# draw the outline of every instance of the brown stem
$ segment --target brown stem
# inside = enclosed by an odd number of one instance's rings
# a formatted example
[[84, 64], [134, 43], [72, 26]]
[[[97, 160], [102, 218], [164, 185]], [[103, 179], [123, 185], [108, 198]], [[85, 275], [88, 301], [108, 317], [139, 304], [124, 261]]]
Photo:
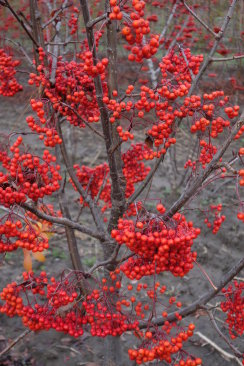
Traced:
[[[78, 250], [76, 238], [74, 233], [74, 229], [68, 226], [65, 226], [66, 237], [67, 239], [69, 251], [70, 256], [74, 270], [78, 271], [82, 271], [84, 274], [84, 269], [81, 262], [80, 256]], [[60, 195], [59, 203], [62, 214], [70, 220], [71, 220], [71, 218], [67, 202], [65, 202], [65, 197], [63, 193], [61, 198], [61, 196]]]
[[236, 60], [244, 58], [244, 55], [234, 55], [234, 56], [223, 58], [211, 58], [210, 62], [224, 62], [229, 61]]
[[[97, 101], [100, 112], [102, 126], [103, 130], [103, 134], [105, 139], [105, 143], [110, 171], [111, 183], [111, 196], [112, 204], [111, 215], [108, 226], [108, 230], [109, 232], [116, 226], [118, 219], [122, 214], [124, 210], [125, 202], [123, 185], [122, 187], [121, 182], [121, 178], [120, 169], [121, 159], [120, 161], [116, 158], [117, 154], [110, 154], [111, 148], [113, 145], [113, 135], [110, 121], [108, 111], [103, 101], [103, 92], [101, 80], [99, 75], [94, 78]], [[92, 52], [94, 66], [97, 62], [97, 55], [94, 36], [93, 29], [88, 26], [89, 22], [91, 21], [89, 9], [87, 0], [80, 0], [81, 7], [86, 30], [88, 43], [90, 51]], [[113, 55], [111, 62], [116, 58], [112, 44], [107, 46], [110, 48]]]

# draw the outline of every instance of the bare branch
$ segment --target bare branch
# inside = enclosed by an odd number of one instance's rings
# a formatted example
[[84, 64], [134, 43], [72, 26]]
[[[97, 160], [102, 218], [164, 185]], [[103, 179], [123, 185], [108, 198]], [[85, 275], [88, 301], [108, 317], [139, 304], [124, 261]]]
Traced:
[[170, 16], [169, 16], [165, 25], [161, 33], [159, 38], [159, 42], [161, 41], [165, 34], [170, 24], [171, 23], [177, 8], [178, 4], [179, 4], [179, 0], [176, 0], [176, 1], [171, 11]]
[[165, 154], [163, 155], [161, 155], [160, 158], [157, 159], [155, 164], [153, 168], [142, 183], [141, 184], [136, 190], [133, 195], [130, 196], [127, 201], [126, 210], [130, 204], [134, 202], [147, 186], [150, 182], [157, 170], [160, 164], [160, 163], [164, 161]]
[[[84, 272], [84, 268], [83, 268], [78, 250], [77, 243], [74, 231], [74, 228], [68, 227], [70, 226], [65, 226], [66, 237], [67, 239], [70, 257], [72, 262], [73, 267], [75, 271], [80, 271]], [[71, 220], [70, 212], [66, 202], [64, 193], [61, 193], [60, 196], [59, 203], [62, 214], [70, 220]]]
[[55, 12], [54, 16], [50, 19], [44, 24], [42, 25], [42, 29], [44, 29], [58, 17], [60, 13], [62, 13], [64, 9], [68, 8], [69, 7], [73, 5], [71, 4], [67, 4], [67, 0], [61, 7], [60, 9]]
[[209, 32], [216, 38], [217, 34], [200, 18], [186, 3], [184, 0], [181, 0], [186, 8], [194, 18], [198, 20], [198, 22], [202, 24], [205, 29]]
[[236, 60], [244, 58], [244, 55], [235, 55], [233, 56], [232, 56], [224, 58], [212, 58], [211, 57], [210, 62], [224, 62], [229, 61]]
[[33, 68], [35, 69], [35, 67], [31, 59], [24, 48], [22, 47], [20, 43], [12, 40], [13, 39], [4, 38], [4, 40], [10, 42], [20, 49], [20, 50], [26, 58], [28, 62], [32, 67]]
[[[121, 159], [116, 159], [119, 150], [115, 150], [114, 154], [110, 154], [111, 146], [113, 146], [113, 139], [115, 135], [112, 131], [112, 129], [107, 108], [103, 101], [103, 90], [100, 76], [98, 74], [94, 79], [97, 101], [100, 112], [101, 120], [105, 142], [105, 143], [110, 171], [112, 190], [111, 196], [112, 204], [111, 216], [109, 221], [108, 230], [110, 232], [117, 223], [118, 219], [123, 213], [125, 204], [124, 191], [124, 187], [122, 183], [122, 177], [120, 170]], [[92, 52], [94, 65], [97, 65], [97, 55], [93, 30], [93, 29], [87, 26], [91, 20], [87, 0], [80, 0], [83, 17], [86, 28], [87, 38], [90, 51]], [[112, 73], [116, 73], [116, 68], [114, 69], [114, 66], [116, 62], [116, 50], [113, 46], [115, 37], [114, 32], [107, 28], [110, 39], [108, 45], [108, 51], [111, 55], [109, 66], [111, 76], [111, 69]], [[116, 41], [115, 43], [115, 47], [116, 49]]]
[[30, 31], [28, 30], [25, 24], [22, 19], [21, 20], [15, 11], [9, 3], [8, 0], [5, 0], [5, 5], [11, 12], [16, 19], [22, 27], [28, 36], [32, 41], [35, 45], [37, 47], [39, 47], [39, 45], [35, 39], [34, 38]]
[[87, 24], [87, 28], [93, 28], [95, 25], [96, 24], [101, 21], [107, 18], [107, 14], [105, 13], [100, 16], [94, 19], [90, 20]]
[[198, 337], [202, 339], [202, 340], [208, 344], [216, 350], [225, 358], [228, 360], [234, 360], [236, 361], [238, 365], [242, 366], [242, 362], [236, 357], [228, 352], [227, 352], [224, 350], [209, 338], [205, 336], [205, 335], [198, 331], [193, 334], [200, 336]]

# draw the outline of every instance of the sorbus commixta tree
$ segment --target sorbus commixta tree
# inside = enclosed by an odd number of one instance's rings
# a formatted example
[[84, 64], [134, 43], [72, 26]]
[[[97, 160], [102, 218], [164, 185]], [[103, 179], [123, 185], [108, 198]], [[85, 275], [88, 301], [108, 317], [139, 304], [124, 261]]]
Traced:
[[[191, 320], [183, 319], [201, 309], [238, 358], [244, 356], [230, 341], [244, 334], [243, 314], [244, 310], [243, 282], [228, 283], [244, 268], [244, 258], [240, 259], [215, 285], [198, 261], [196, 245], [207, 228], [216, 235], [234, 211], [238, 226], [244, 221], [244, 204], [241, 200], [244, 172], [243, 150], [244, 114], [239, 104], [222, 89], [208, 82], [221, 71], [217, 67], [207, 72], [215, 63], [242, 62], [243, 50], [238, 51], [226, 40], [232, 17], [242, 10], [239, 0], [223, 1], [215, 0], [206, 5], [204, 1], [188, 2], [182, 0], [160, 1], [140, 0], [95, 0], [22, 1], [12, 4], [7, 0], [0, 2], [0, 94], [4, 97], [11, 97], [31, 90], [29, 115], [22, 121], [18, 132], [2, 135], [0, 143], [0, 204], [4, 212], [0, 220], [0, 254], [23, 249], [24, 256], [23, 280], [12, 279], [1, 291], [0, 312], [10, 317], [19, 316], [25, 326], [34, 332], [54, 329], [76, 338], [88, 331], [92, 337], [105, 337], [104, 365], [127, 365], [129, 361], [120, 355], [120, 335], [131, 333], [136, 337], [128, 352], [129, 359], [137, 364], [160, 362], [165, 365], [184, 366], [202, 365], [205, 361], [184, 348], [189, 338], [193, 336], [195, 327]], [[66, 248], [73, 266], [59, 275], [50, 269], [39, 272], [32, 269], [31, 255], [43, 262], [43, 252], [52, 247], [51, 234], [57, 226], [64, 227], [66, 236]], [[174, 293], [169, 296], [163, 275], [167, 272], [181, 284], [181, 280], [192, 270], [196, 263], [212, 287], [206, 294], [197, 293], [198, 299], [184, 306]], [[92, 135], [94, 150], [97, 144], [103, 149], [102, 160], [95, 166], [96, 158], [89, 166], [81, 156], [72, 156], [72, 137], [66, 133], [68, 128], [82, 134], [82, 145], [86, 147], [86, 136]], [[179, 181], [179, 197], [175, 194], [169, 200], [160, 186], [157, 193], [152, 188], [152, 180], [168, 159], [176, 172], [175, 181]], [[78, 249], [77, 230], [99, 242], [103, 258], [88, 268]], [[214, 192], [207, 207], [202, 207], [197, 198], [213, 183], [217, 187], [228, 182], [235, 187], [235, 204], [232, 208]], [[209, 301], [222, 295], [220, 307], [226, 315], [227, 336], [218, 328]], [[232, 74], [230, 82], [233, 91], [244, 90]], [[222, 23], [210, 15], [217, 7], [221, 14]], [[170, 179], [170, 170], [164, 170], [165, 180]], [[26, 134], [32, 139], [30, 146], [25, 142]], [[66, 190], [72, 191], [72, 198], [66, 199]], [[178, 145], [185, 150], [176, 154]], [[188, 144], [181, 143], [183, 133]], [[243, 39], [243, 32], [239, 31], [238, 39]], [[198, 221], [192, 213], [198, 211]], [[35, 148], [38, 141], [42, 150]], [[193, 200], [199, 207], [192, 207]]]

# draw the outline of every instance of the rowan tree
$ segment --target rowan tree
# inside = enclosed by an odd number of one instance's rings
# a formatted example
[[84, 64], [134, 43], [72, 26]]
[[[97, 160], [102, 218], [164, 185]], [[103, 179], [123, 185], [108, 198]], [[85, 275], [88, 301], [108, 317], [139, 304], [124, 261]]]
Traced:
[[[7, 99], [31, 90], [30, 113], [20, 124], [19, 131], [4, 135], [0, 147], [0, 202], [2, 210], [0, 225], [0, 250], [2, 254], [24, 251], [23, 281], [10, 280], [1, 291], [0, 312], [10, 317], [20, 316], [24, 326], [33, 332], [55, 329], [76, 338], [82, 337], [84, 330], [94, 337], [105, 337], [104, 365], [119, 365], [128, 364], [121, 355], [121, 336], [128, 333], [136, 336], [128, 352], [131, 364], [159, 363], [163, 365], [186, 366], [204, 365], [206, 361], [188, 352], [185, 345], [194, 333], [195, 325], [186, 318], [193, 314], [207, 316], [218, 334], [227, 344], [239, 364], [244, 355], [234, 344], [234, 339], [242, 335], [244, 330], [244, 312], [243, 281], [235, 278], [244, 267], [244, 258], [233, 264], [219, 280], [213, 281], [198, 261], [195, 246], [200, 239], [205, 225], [215, 236], [234, 211], [237, 225], [243, 224], [244, 214], [241, 190], [244, 184], [243, 149], [244, 115], [238, 103], [218, 83], [222, 69], [228, 63], [239, 66], [228, 82], [234, 94], [244, 91], [239, 79], [243, 56], [242, 1], [204, 1], [99, 0], [15, 1], [1, 0], [0, 4], [1, 36], [0, 61], [0, 94]], [[206, 293], [197, 293], [195, 301], [184, 305], [175, 294], [168, 295], [163, 274], [167, 272], [180, 281], [198, 265], [211, 287]], [[52, 247], [51, 233], [56, 229], [64, 229], [72, 269], [63, 268], [64, 272], [56, 277], [49, 268], [40, 272], [32, 270], [32, 257], [40, 261], [45, 261], [44, 253]], [[98, 144], [103, 147], [104, 159], [99, 165], [83, 163], [83, 156], [74, 153], [77, 133], [82, 135], [82, 146], [86, 146], [86, 133], [94, 138], [94, 153]], [[210, 185], [220, 186], [227, 183], [234, 187], [235, 203], [231, 208], [222, 204], [219, 194], [214, 192], [208, 207], [201, 207], [198, 200]], [[103, 259], [98, 255], [94, 265], [87, 266], [79, 248], [88, 244], [77, 239], [77, 232], [91, 237], [99, 246]], [[151, 184], [161, 169], [174, 192], [169, 201], [160, 186], [155, 194]], [[216, 322], [214, 308], [209, 302], [218, 297], [228, 331], [223, 333]], [[229, 31], [234, 17], [235, 24], [232, 40]], [[193, 212], [201, 218], [196, 225]], [[164, 167], [168, 160], [170, 164], [169, 170]], [[42, 149], [36, 150], [38, 140]], [[31, 138], [31, 145], [24, 140]]]

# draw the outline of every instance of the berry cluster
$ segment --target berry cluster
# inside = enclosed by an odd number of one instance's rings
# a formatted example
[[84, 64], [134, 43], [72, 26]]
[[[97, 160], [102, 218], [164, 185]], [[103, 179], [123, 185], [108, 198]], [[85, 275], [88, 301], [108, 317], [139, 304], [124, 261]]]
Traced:
[[125, 273], [128, 278], [139, 280], [141, 277], [165, 271], [169, 271], [175, 276], [183, 276], [193, 268], [193, 263], [196, 258], [196, 252], [192, 252], [191, 248], [193, 241], [200, 233], [200, 229], [194, 228], [192, 222], [187, 222], [184, 216], [176, 213], [173, 218], [168, 223], [164, 222], [160, 215], [151, 214], [147, 214], [143, 217], [139, 218], [135, 224], [132, 220], [119, 219], [118, 229], [112, 231], [111, 235], [120, 245], [125, 244], [136, 256], [131, 258], [121, 266], [121, 270]]
[[109, 18], [112, 20], [121, 20], [123, 18], [123, 14], [120, 9], [120, 8], [117, 4], [117, 0], [110, 0], [110, 3], [111, 11], [109, 15]]
[[7, 96], [9, 97], [15, 95], [15, 94], [23, 89], [22, 85], [20, 85], [17, 81], [14, 76], [16, 73], [15, 67], [19, 65], [21, 61], [17, 60], [13, 60], [13, 58], [5, 53], [4, 49], [0, 49], [0, 95]]
[[0, 153], [0, 161], [3, 167], [6, 171], [6, 173], [0, 172], [0, 203], [7, 207], [17, 203], [25, 202], [28, 197], [34, 201], [36, 201], [46, 195], [50, 195], [59, 189], [59, 181], [62, 179], [58, 172], [61, 166], [52, 164], [56, 161], [56, 158], [50, 154], [48, 150], [44, 150], [42, 158], [37, 157], [26, 151], [25, 147], [22, 143], [22, 137], [18, 137], [15, 143], [10, 147], [8, 152], [8, 147], [4, 148]]
[[129, 349], [128, 353], [131, 360], [135, 360], [137, 364], [143, 364], [146, 362], [157, 360], [164, 361], [168, 364], [170, 364], [174, 361], [174, 365], [179, 366], [193, 366], [202, 365], [202, 360], [199, 358], [195, 358], [191, 356], [184, 356], [184, 352], [182, 352], [183, 344], [185, 342], [192, 336], [195, 328], [194, 324], [189, 324], [188, 329], [179, 331], [179, 333], [174, 336], [170, 337], [171, 327], [167, 321], [162, 330], [156, 329], [152, 332], [147, 330], [144, 335], [144, 339], [141, 345], [138, 349]]
[[13, 251], [19, 248], [30, 250], [33, 252], [41, 252], [49, 247], [48, 243], [48, 239], [40, 234], [35, 230], [35, 226], [28, 222], [28, 224], [24, 225], [12, 215], [10, 213], [7, 217], [1, 218], [0, 225], [0, 253], [9, 252]]
[[[101, 209], [106, 211], [106, 208], [111, 206], [111, 184], [108, 176], [109, 174], [109, 168], [107, 163], [105, 163], [92, 168], [85, 166], [78, 167], [80, 166], [74, 164], [74, 168], [77, 176], [82, 186], [89, 194], [93, 199], [97, 196], [99, 192], [101, 187], [103, 186], [101, 193], [100, 191], [99, 201], [103, 201], [106, 205]], [[80, 203], [83, 204], [83, 199], [84, 198], [80, 197]], [[74, 185], [70, 179], [70, 181], [75, 189], [76, 189]]]
[[89, 327], [92, 336], [106, 337], [108, 335], [118, 336], [127, 331], [138, 329], [138, 321], [134, 320], [129, 314], [124, 314], [116, 309], [116, 306], [113, 301], [113, 295], [118, 287], [120, 287], [120, 282], [110, 286], [106, 285], [106, 279], [103, 279], [98, 289], [90, 289], [88, 294], [83, 293], [79, 284], [84, 282], [84, 277], [80, 274], [70, 273], [60, 281], [56, 281], [53, 277], [49, 280], [45, 272], [41, 272], [40, 276], [35, 276], [33, 272], [23, 273], [24, 281], [19, 285], [15, 282], [7, 285], [3, 290], [1, 294], [1, 298], [5, 303], [0, 308], [0, 313], [6, 313], [9, 317], [17, 316], [21, 317], [24, 325], [34, 331], [54, 329], [57, 331], [67, 333], [74, 337], [78, 337], [82, 335], [84, 326]]
[[212, 228], [212, 233], [215, 234], [218, 232], [222, 224], [225, 220], [226, 217], [223, 215], [221, 215], [222, 208], [222, 204], [217, 204], [219, 205], [211, 205], [210, 207], [210, 211], [209, 213], [214, 216], [214, 220], [212, 224], [209, 220], [209, 216], [204, 219], [204, 223], [206, 224], [208, 228]]
[[[181, 51], [178, 56], [173, 50], [168, 55], [164, 57], [159, 65], [161, 70], [162, 76], [162, 81], [161, 79], [162, 87], [158, 94], [170, 100], [174, 100], [178, 97], [186, 96], [191, 86], [192, 77], [191, 76], [192, 72], [195, 76], [198, 72], [201, 64], [203, 60], [203, 55], [191, 55], [191, 52], [189, 48], [185, 48], [187, 49]], [[169, 77], [173, 75], [173, 80]]]
[[[79, 167], [78, 165], [74, 165], [74, 169], [76, 170], [76, 174], [80, 182], [85, 190], [89, 193], [92, 198], [95, 198], [99, 194], [99, 201], [102, 201], [106, 204], [102, 207], [102, 211], [105, 211], [106, 209], [111, 207], [111, 186], [109, 174], [109, 168], [106, 162], [93, 168], [90, 168], [86, 166]], [[134, 192], [135, 188], [134, 187], [135, 184], [144, 180], [150, 170], [150, 167], [146, 167], [142, 161], [145, 157], [148, 151], [147, 147], [143, 144], [137, 143], [139, 144], [134, 145], [126, 152], [122, 155], [122, 159], [124, 164], [123, 169], [123, 173], [126, 183], [126, 192], [125, 194], [127, 198], [131, 196]], [[83, 198], [81, 197], [79, 202], [83, 203]], [[76, 189], [74, 185], [72, 186]], [[101, 187], [102, 191], [100, 192]]]
[[72, 10], [70, 18], [68, 22], [68, 26], [70, 29], [70, 34], [72, 35], [76, 33], [78, 29], [78, 25], [79, 9], [77, 7], [73, 6], [71, 10]]
[[150, 35], [150, 39], [148, 43], [145, 38], [145, 35], [150, 33], [149, 21], [143, 18], [144, 14], [143, 10], [145, 6], [145, 2], [140, 0], [133, 0], [131, 9], [128, 8], [129, 13], [129, 20], [126, 19], [125, 25], [122, 29], [122, 34], [125, 38], [128, 44], [125, 48], [131, 52], [128, 56], [128, 60], [133, 61], [140, 63], [144, 58], [148, 59], [152, 57], [157, 52], [159, 45], [159, 35]]
[[[43, 100], [32, 100], [31, 103], [32, 108], [37, 114], [39, 118], [37, 122], [32, 116], [27, 117], [27, 123], [32, 130], [40, 134], [40, 139], [43, 139], [46, 134], [45, 145], [51, 147], [62, 142], [55, 129], [56, 121], [53, 114], [48, 118], [45, 117], [48, 109], [52, 106], [55, 112], [59, 113], [66, 118], [68, 122], [76, 126], [85, 127], [85, 123], [99, 122], [100, 118], [100, 114], [96, 98], [94, 83], [93, 79], [98, 75], [104, 80], [106, 67], [109, 59], [105, 58], [93, 65], [92, 54], [89, 50], [76, 55], [79, 62], [73, 61], [63, 61], [61, 55], [58, 59], [55, 81], [55, 85], [51, 85], [49, 78], [49, 73], [43, 63], [37, 67], [39, 75], [32, 73], [30, 75], [29, 84], [38, 87], [41, 85], [44, 90], [43, 95]], [[108, 90], [105, 82], [103, 82], [104, 93]], [[39, 51], [39, 60], [40, 58], [40, 49]]]
[[226, 322], [229, 328], [229, 332], [232, 339], [242, 335], [244, 331], [244, 295], [243, 297], [244, 289], [244, 282], [239, 282], [235, 280], [233, 284], [229, 285], [227, 289], [223, 289], [222, 292], [225, 297], [225, 301], [221, 302], [221, 308], [223, 312], [227, 313], [227, 317]]
[[39, 135], [40, 140], [44, 140], [44, 145], [49, 147], [53, 147], [57, 145], [62, 143], [62, 140], [57, 133], [55, 126], [56, 123], [54, 117], [52, 117], [48, 120], [48, 124], [45, 115], [46, 113], [43, 102], [33, 99], [31, 99], [30, 103], [33, 111], [35, 111], [38, 117], [37, 121], [33, 116], [29, 116], [25, 119], [30, 129], [31, 130], [37, 132]]

